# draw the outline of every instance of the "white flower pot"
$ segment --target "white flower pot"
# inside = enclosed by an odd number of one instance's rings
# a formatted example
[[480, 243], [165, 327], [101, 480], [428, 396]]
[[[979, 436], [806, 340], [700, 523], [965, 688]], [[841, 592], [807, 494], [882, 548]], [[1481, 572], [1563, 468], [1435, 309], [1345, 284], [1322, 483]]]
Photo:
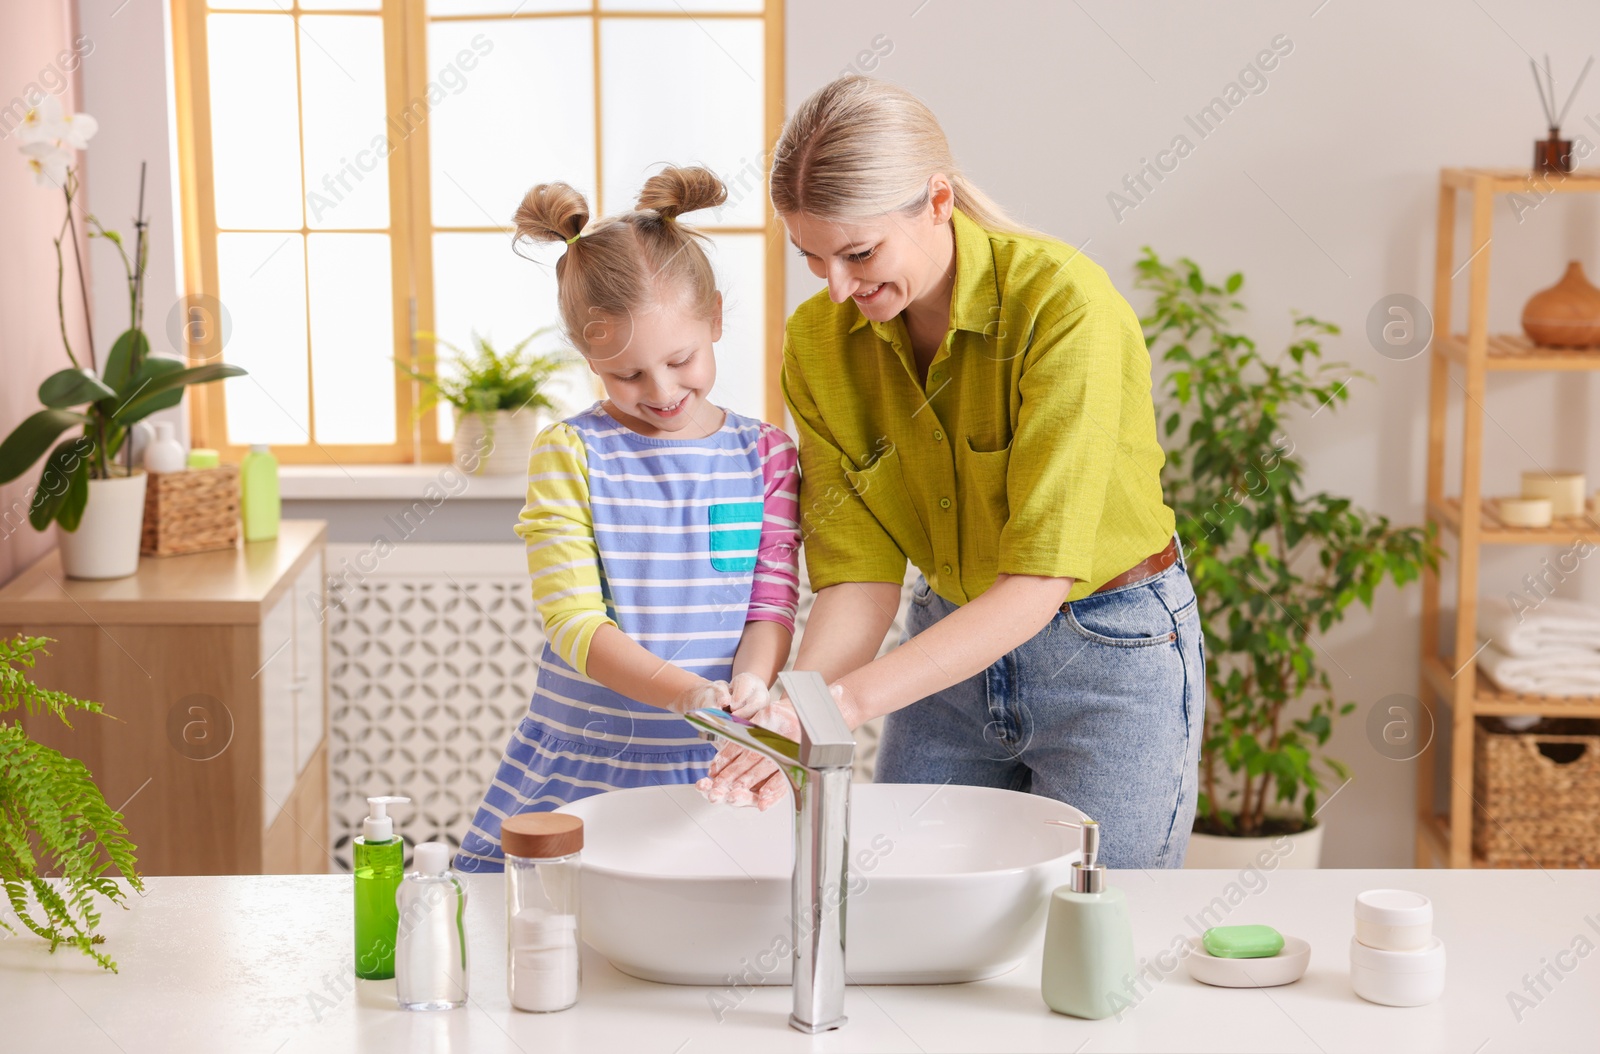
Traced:
[[64, 573], [72, 579], [114, 579], [133, 575], [138, 569], [147, 477], [143, 470], [136, 470], [132, 476], [90, 480], [88, 500], [78, 530], [70, 532], [58, 527], [59, 547]]
[[1276, 859], [1276, 868], [1299, 869], [1319, 868], [1323, 826], [1319, 823], [1307, 830], [1295, 834], [1258, 837], [1234, 837], [1195, 833], [1191, 834], [1184, 865], [1185, 869], [1206, 869], [1241, 870], [1248, 867], [1261, 867], [1263, 862]]
[[454, 461], [466, 472], [476, 475], [525, 475], [534, 439], [546, 423], [543, 411], [524, 409], [520, 411], [495, 411], [487, 415], [458, 412], [453, 443]]

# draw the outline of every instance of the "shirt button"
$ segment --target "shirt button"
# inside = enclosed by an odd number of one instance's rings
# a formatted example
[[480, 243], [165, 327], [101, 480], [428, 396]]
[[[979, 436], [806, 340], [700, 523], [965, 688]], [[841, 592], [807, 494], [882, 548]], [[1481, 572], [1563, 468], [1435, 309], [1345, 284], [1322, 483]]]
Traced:
[[935, 441], [942, 441], [944, 437], [942, 430], [935, 429], [932, 434]]
[[944, 564], [942, 567], [942, 572], [947, 575], [952, 574], [953, 570], [952, 566], [948, 564]]
[[940, 498], [939, 504], [942, 509], [949, 509], [951, 506], [951, 502], [948, 497]]
[[944, 380], [945, 375], [942, 370], [937, 370], [932, 373], [931, 380], [936, 381], [940, 381]]

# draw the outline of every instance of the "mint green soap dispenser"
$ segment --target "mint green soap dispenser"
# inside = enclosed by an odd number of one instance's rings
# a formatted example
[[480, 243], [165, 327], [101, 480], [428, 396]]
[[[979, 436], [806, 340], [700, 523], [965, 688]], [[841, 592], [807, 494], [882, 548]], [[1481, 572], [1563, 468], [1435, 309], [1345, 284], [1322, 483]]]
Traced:
[[266, 444], [254, 444], [240, 463], [240, 509], [244, 540], [248, 542], [274, 539], [278, 537], [281, 517], [281, 503], [278, 462]]
[[1129, 1005], [1128, 986], [1135, 981], [1135, 963], [1130, 920], [1123, 891], [1105, 886], [1105, 867], [1098, 862], [1100, 827], [1095, 821], [1087, 818], [1081, 823], [1053, 820], [1046, 823], [1082, 829], [1082, 861], [1073, 863], [1071, 884], [1056, 889], [1051, 895], [1044, 946], [1041, 989], [1044, 1000], [1053, 1011], [1085, 1019], [1102, 1019]]
[[409, 798], [401, 796], [368, 797], [370, 813], [363, 823], [363, 834], [353, 839], [355, 957], [355, 972], [359, 978], [379, 980], [393, 978], [399, 915], [395, 894], [403, 878], [404, 842], [394, 833], [393, 820], [387, 813], [388, 805], [409, 803]]

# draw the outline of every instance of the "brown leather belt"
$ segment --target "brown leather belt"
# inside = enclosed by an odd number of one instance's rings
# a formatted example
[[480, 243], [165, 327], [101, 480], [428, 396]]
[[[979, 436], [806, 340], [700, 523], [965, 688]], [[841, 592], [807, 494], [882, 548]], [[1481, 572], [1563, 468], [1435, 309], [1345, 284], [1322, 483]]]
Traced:
[[[1172, 566], [1177, 560], [1177, 546], [1176, 539], [1172, 539], [1164, 549], [1110, 580], [1094, 591], [1093, 595], [1139, 582], [1157, 575]], [[1063, 611], [1068, 605], [1062, 604]]]

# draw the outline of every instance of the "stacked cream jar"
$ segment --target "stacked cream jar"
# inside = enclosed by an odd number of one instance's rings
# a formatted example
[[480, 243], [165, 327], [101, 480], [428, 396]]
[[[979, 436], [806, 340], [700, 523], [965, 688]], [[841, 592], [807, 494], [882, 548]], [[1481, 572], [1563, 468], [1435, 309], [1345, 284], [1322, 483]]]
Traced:
[[1355, 933], [1350, 946], [1351, 978], [1355, 994], [1371, 1002], [1398, 1007], [1419, 1006], [1436, 1001], [1443, 994], [1446, 961], [1444, 944], [1433, 933], [1433, 913], [1430, 898], [1418, 893], [1392, 889], [1377, 889], [1358, 893], [1355, 903]]

